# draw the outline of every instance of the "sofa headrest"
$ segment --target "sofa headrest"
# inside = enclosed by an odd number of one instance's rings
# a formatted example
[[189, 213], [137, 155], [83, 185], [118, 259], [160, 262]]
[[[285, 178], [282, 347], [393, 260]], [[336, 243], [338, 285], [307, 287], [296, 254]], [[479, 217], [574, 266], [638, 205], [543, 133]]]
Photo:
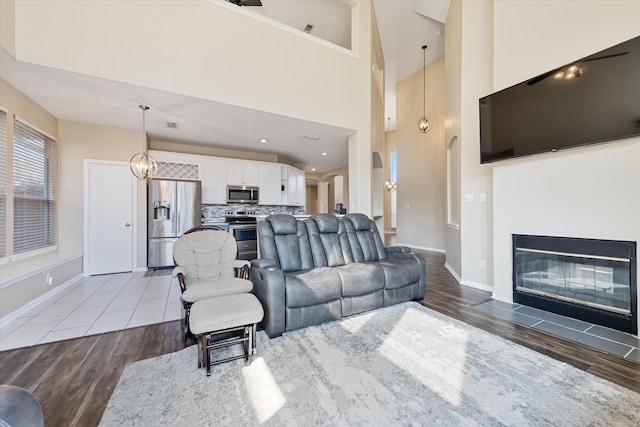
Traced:
[[277, 235], [296, 234], [297, 230], [297, 226], [296, 219], [294, 216], [286, 214], [276, 214], [266, 217], [265, 221], [269, 222], [272, 227], [274, 234]]
[[316, 214], [311, 216], [310, 219], [314, 221], [316, 224], [320, 233], [337, 233], [339, 229], [339, 224], [338, 219], [335, 215], [326, 213]]
[[371, 229], [371, 221], [365, 214], [359, 213], [353, 213], [345, 216], [345, 219], [348, 219], [351, 223], [356, 231], [367, 231]]

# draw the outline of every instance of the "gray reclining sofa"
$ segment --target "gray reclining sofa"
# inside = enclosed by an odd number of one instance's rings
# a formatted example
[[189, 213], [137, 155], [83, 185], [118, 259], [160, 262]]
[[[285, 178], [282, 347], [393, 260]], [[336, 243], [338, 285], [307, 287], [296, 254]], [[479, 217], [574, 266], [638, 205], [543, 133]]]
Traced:
[[265, 312], [262, 325], [269, 338], [280, 336], [284, 332], [322, 323], [360, 312], [411, 300], [420, 300], [425, 296], [427, 276], [426, 262], [422, 256], [412, 253], [408, 247], [397, 246], [385, 248], [374, 222], [365, 215], [355, 213], [339, 218], [331, 214], [317, 214], [303, 220], [284, 214], [271, 215], [258, 223], [258, 238], [260, 250], [260, 259], [252, 260], [249, 276], [254, 285], [254, 292], [262, 304]]

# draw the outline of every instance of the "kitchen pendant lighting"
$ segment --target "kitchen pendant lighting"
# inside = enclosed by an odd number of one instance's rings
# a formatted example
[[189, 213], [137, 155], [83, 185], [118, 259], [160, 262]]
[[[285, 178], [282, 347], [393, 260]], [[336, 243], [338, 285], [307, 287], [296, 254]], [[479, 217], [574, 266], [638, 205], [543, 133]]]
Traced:
[[143, 117], [142, 126], [142, 135], [143, 149], [141, 153], [138, 153], [133, 156], [130, 161], [130, 167], [133, 174], [140, 180], [147, 180], [153, 178], [157, 172], [157, 163], [153, 158], [148, 155], [147, 148], [145, 114], [149, 107], [141, 104], [137, 106], [142, 110]]
[[423, 113], [422, 117], [418, 122], [418, 129], [420, 133], [426, 133], [430, 131], [432, 127], [432, 123], [430, 119], [426, 117], [425, 113], [426, 95], [425, 81], [426, 79], [426, 53], [427, 45], [422, 45], [423, 53]]

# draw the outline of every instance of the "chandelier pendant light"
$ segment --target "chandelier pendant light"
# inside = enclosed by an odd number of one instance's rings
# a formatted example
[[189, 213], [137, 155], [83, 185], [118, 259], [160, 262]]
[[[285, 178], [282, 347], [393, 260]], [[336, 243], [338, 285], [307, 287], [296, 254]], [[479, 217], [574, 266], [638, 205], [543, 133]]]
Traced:
[[132, 172], [136, 177], [137, 179], [146, 180], [153, 178], [157, 173], [157, 163], [153, 158], [149, 156], [147, 149], [146, 130], [145, 114], [149, 107], [141, 104], [137, 106], [142, 110], [143, 117], [142, 126], [142, 136], [143, 148], [142, 152], [133, 155], [130, 161], [130, 167]]
[[432, 127], [432, 123], [430, 119], [426, 117], [425, 113], [426, 97], [426, 89], [425, 85], [426, 75], [426, 53], [427, 45], [422, 45], [423, 53], [423, 113], [422, 117], [418, 122], [418, 129], [420, 133], [426, 133], [430, 131]]
[[397, 183], [395, 182], [387, 181], [384, 183], [384, 187], [387, 191], [391, 192], [392, 191], [396, 191], [397, 189]]

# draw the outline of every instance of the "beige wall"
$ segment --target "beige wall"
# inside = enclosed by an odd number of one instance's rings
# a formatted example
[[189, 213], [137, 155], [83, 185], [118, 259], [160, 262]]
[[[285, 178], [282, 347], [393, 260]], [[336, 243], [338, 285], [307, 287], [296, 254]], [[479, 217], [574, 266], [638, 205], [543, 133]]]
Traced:
[[[51, 265], [44, 269], [36, 269], [33, 274], [29, 274], [17, 282], [9, 286], [0, 289], [0, 319], [4, 318], [22, 307], [52, 291], [56, 291], [59, 286], [82, 275], [83, 269], [83, 259], [82, 254], [77, 254], [71, 258], [66, 259], [62, 262]], [[47, 283], [47, 277], [51, 277], [54, 281], [50, 287]]]
[[[494, 167], [494, 234], [495, 298], [512, 301], [511, 274], [511, 234], [529, 234], [640, 241], [640, 228], [637, 223], [640, 216], [640, 137], [594, 146], [578, 148], [496, 163]], [[640, 35], [640, 1], [594, 1], [581, 3], [580, 13], [576, 13], [574, 1], [528, 1], [524, 2], [495, 2], [494, 89], [506, 87], [547, 70], [631, 38]], [[598, 31], [584, 31], [595, 27]]]
[[[39, 266], [31, 267], [27, 264], [29, 260], [10, 262], [1, 266], [2, 271], [0, 277], [2, 281], [16, 276], [13, 270], [17, 269], [22, 279], [0, 289], [0, 319], [13, 312], [29, 302], [56, 288], [82, 273], [82, 247], [79, 252], [73, 255], [73, 259], [66, 259], [65, 254], [61, 255], [63, 261], [46, 270], [37, 271]], [[58, 156], [61, 152], [58, 131], [58, 123], [57, 119], [5, 81], [0, 78], [0, 106], [8, 112], [7, 117], [8, 165], [8, 188], [11, 188], [12, 164], [12, 149], [14, 114], [58, 140]], [[8, 241], [12, 241], [13, 235], [13, 225], [12, 216], [8, 214], [5, 233]], [[60, 213], [58, 218], [58, 244], [61, 249], [66, 241], [65, 235], [60, 231]], [[65, 203], [63, 194], [58, 191], [58, 212], [63, 211]], [[13, 212], [12, 198], [8, 198], [7, 212]], [[52, 286], [47, 285], [46, 274], [50, 274], [53, 279]], [[58, 161], [58, 177], [59, 183], [61, 178], [61, 165]], [[48, 257], [48, 255], [39, 255], [38, 258]], [[66, 252], [69, 256], [73, 254]]]
[[[61, 249], [68, 251], [82, 250], [84, 246], [84, 186], [87, 179], [84, 175], [84, 163], [86, 159], [118, 161], [128, 163], [133, 154], [140, 151], [141, 131], [137, 130], [122, 129], [69, 121], [60, 121], [59, 127], [60, 139], [60, 189], [62, 205], [60, 211], [60, 235], [65, 237], [61, 244]], [[146, 187], [144, 181], [138, 181], [137, 192], [137, 230], [136, 241], [137, 247], [135, 268], [146, 268]]]
[[442, 57], [426, 66], [426, 114], [432, 121], [434, 125], [431, 131], [425, 134], [420, 134], [416, 125], [423, 113], [423, 73], [422, 69], [400, 82], [396, 87], [397, 117], [396, 144], [398, 156], [397, 225], [397, 243], [414, 247], [445, 251], [445, 168], [444, 157], [445, 119], [444, 58]]
[[15, 13], [15, 4], [14, 0], [2, 0], [0, 3], [0, 44], [5, 51], [15, 57], [15, 41], [14, 37], [15, 33], [14, 17]]

